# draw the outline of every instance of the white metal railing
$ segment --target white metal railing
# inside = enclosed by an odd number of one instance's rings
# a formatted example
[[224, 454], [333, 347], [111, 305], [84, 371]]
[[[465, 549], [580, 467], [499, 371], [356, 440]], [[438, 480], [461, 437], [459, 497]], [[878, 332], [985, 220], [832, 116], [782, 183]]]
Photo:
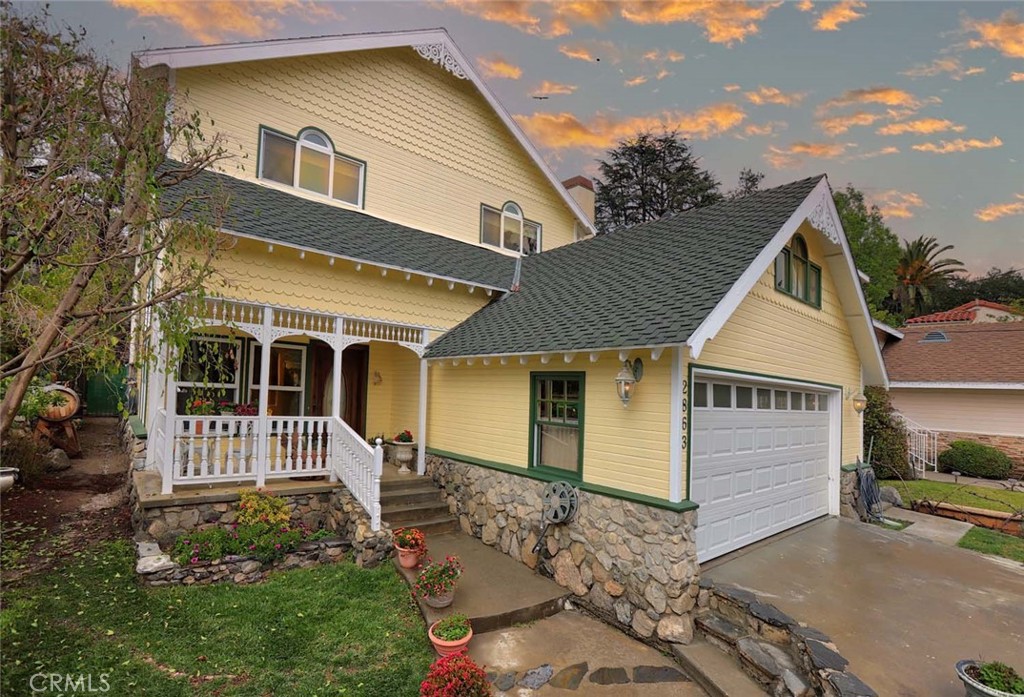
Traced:
[[379, 441], [375, 446], [371, 446], [343, 420], [332, 416], [335, 436], [333, 458], [333, 467], [338, 477], [371, 517], [371, 529], [378, 532], [381, 522], [380, 485], [383, 468], [383, 449]]
[[937, 471], [938, 434], [914, 421], [897, 411], [897, 416], [901, 419], [908, 433], [909, 463], [920, 479], [930, 467], [931, 471]]

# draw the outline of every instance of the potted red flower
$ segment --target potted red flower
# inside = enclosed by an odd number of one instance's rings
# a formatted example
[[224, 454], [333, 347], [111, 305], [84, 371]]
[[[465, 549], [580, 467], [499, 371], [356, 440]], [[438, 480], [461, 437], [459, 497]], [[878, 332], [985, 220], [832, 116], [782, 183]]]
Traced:
[[419, 562], [420, 556], [426, 552], [425, 535], [417, 528], [403, 528], [395, 529], [393, 539], [400, 566], [407, 569], [414, 568]]
[[433, 623], [428, 630], [428, 635], [438, 655], [443, 657], [456, 652], [465, 651], [473, 635], [472, 627], [467, 616], [462, 613], [456, 613], [447, 616]]
[[393, 450], [393, 458], [400, 466], [399, 472], [407, 473], [411, 471], [408, 466], [413, 459], [414, 455], [413, 450], [416, 445], [412, 434], [410, 430], [405, 430], [395, 435], [391, 442]]
[[436, 562], [428, 558], [419, 573], [414, 588], [415, 594], [422, 598], [427, 605], [436, 608], [448, 607], [453, 602], [456, 584], [464, 569], [461, 563], [457, 557], [448, 555], [443, 562]]
[[440, 658], [432, 665], [425, 680], [421, 684], [419, 697], [490, 697], [493, 692], [484, 670], [463, 652], [458, 652]]

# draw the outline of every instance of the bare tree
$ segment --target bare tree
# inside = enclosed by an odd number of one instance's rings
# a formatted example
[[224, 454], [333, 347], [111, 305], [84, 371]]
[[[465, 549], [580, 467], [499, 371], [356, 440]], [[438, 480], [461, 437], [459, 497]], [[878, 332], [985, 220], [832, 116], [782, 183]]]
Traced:
[[201, 293], [219, 240], [214, 223], [220, 210], [214, 191], [169, 196], [223, 155], [218, 138], [202, 135], [198, 114], [174, 111], [163, 77], [137, 67], [127, 76], [96, 56], [84, 43], [84, 30], [54, 29], [47, 13], [24, 15], [7, 2], [0, 6], [0, 76], [2, 96], [0, 127], [0, 320], [0, 376], [4, 388], [0, 411], [0, 433], [7, 434], [33, 377], [71, 362], [96, 368], [112, 362], [126, 339], [128, 323], [141, 312], [157, 313], [168, 327], [183, 326], [182, 313], [190, 313], [190, 304], [181, 300]]

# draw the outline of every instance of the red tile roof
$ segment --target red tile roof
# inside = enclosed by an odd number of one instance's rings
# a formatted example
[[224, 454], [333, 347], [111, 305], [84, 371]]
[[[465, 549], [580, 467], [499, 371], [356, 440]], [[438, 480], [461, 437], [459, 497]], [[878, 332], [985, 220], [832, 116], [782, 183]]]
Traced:
[[[904, 339], [890, 343], [882, 351], [890, 382], [956, 382], [989, 383], [1024, 383], [1024, 321], [941, 326], [909, 326], [903, 329]], [[929, 334], [944, 334], [949, 341], [922, 341]]]
[[576, 175], [562, 182], [563, 188], [570, 189], [576, 186], [580, 186], [594, 192], [594, 185], [591, 179], [580, 175]]
[[976, 316], [976, 312], [979, 307], [984, 307], [1017, 314], [1016, 310], [1009, 306], [985, 300], [977, 299], [946, 311], [938, 312], [918, 317], [907, 319], [907, 325], [916, 324], [954, 322], [973, 322]]

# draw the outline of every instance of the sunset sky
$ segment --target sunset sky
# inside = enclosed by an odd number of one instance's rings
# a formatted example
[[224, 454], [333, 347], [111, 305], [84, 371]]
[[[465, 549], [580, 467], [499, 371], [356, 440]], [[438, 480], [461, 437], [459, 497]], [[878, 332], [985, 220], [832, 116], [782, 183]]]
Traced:
[[299, 0], [223, 2], [175, 2], [168, 0], [52, 3], [54, 18], [87, 28], [92, 46], [123, 65], [131, 51], [148, 48], [370, 31], [446, 27], [560, 177], [597, 173], [595, 158], [640, 129], [678, 128], [727, 189], [734, 186], [740, 167], [761, 170], [771, 186], [825, 171], [835, 189], [852, 183], [882, 208], [891, 227], [904, 239], [928, 234], [956, 247], [956, 255], [976, 274], [992, 266], [1024, 268], [1024, 3], [950, 2], [714, 2], [707, 0], [614, 3], [494, 1], [312, 3]]

